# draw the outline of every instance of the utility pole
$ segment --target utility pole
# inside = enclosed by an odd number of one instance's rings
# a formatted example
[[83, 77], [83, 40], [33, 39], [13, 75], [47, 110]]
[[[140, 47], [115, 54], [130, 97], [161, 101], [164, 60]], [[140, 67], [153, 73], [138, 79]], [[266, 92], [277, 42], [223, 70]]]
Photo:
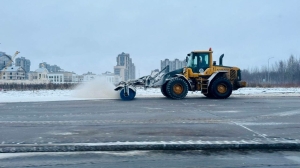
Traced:
[[275, 57], [271, 57], [269, 58], [268, 59], [268, 83], [270, 83], [270, 79], [269, 74], [270, 73], [269, 68], [269, 60]]

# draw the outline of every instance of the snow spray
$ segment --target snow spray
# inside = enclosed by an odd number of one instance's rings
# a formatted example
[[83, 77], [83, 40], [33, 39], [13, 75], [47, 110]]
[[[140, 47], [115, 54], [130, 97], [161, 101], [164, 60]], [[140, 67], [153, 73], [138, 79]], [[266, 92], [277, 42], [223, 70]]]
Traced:
[[83, 98], [91, 98], [118, 99], [119, 97], [119, 92], [118, 92], [114, 90], [115, 86], [104, 78], [98, 78], [81, 84], [75, 88], [73, 95], [74, 97]]

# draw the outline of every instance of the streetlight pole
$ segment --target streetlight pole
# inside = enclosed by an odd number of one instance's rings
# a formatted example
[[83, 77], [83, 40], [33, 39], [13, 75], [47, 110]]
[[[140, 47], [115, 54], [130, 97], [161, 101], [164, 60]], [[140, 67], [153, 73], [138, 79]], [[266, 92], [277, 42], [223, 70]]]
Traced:
[[268, 83], [270, 83], [269, 72], [269, 60], [275, 57], [271, 57], [269, 58], [268, 59]]

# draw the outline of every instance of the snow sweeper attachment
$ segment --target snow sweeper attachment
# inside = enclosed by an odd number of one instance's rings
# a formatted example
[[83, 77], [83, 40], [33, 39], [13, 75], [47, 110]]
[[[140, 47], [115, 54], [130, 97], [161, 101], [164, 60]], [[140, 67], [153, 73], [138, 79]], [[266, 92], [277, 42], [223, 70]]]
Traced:
[[164, 79], [163, 76], [167, 73], [169, 72], [169, 66], [166, 66], [164, 69], [159, 72], [152, 71], [151, 75], [145, 76], [142, 77], [134, 80], [122, 81], [118, 84], [114, 90], [117, 91], [119, 91], [120, 97], [121, 99], [126, 101], [135, 99], [136, 93], [136, 87], [144, 87], [144, 89], [147, 89], [149, 87], [161, 86], [163, 82], [162, 80]]

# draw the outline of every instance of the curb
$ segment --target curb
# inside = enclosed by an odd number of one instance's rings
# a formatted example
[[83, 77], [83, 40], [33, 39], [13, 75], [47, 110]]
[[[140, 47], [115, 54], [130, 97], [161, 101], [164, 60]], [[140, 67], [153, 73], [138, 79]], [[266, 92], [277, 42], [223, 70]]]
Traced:
[[173, 142], [175, 141], [166, 142], [162, 141], [158, 142], [118, 142], [96, 143], [81, 143], [59, 144], [4, 144], [0, 145], [0, 153], [12, 153], [35, 152], [67, 152], [90, 151], [119, 151], [142, 150], [300, 150], [300, 141], [298, 140], [269, 141], [265, 142], [253, 141], [247, 141], [241, 140], [243, 141], [181, 141]]

